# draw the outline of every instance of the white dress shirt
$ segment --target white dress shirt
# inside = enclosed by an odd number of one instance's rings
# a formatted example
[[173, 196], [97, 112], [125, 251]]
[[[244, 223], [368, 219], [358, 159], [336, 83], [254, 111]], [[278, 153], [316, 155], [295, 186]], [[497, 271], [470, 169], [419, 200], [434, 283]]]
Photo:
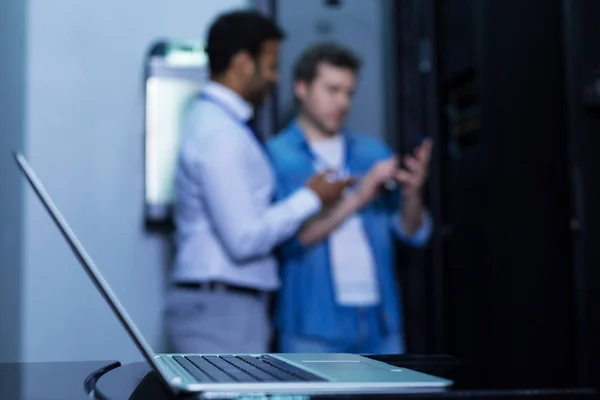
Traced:
[[208, 82], [202, 92], [216, 102], [199, 99], [191, 107], [181, 140], [181, 147], [175, 182], [176, 199], [175, 216], [177, 231], [177, 254], [172, 279], [178, 282], [198, 282], [215, 281], [266, 290], [278, 289], [279, 284], [277, 264], [272, 252], [277, 245], [293, 236], [304, 221], [319, 211], [321, 206], [320, 200], [314, 192], [304, 187], [282, 201], [272, 203], [275, 181], [268, 157], [245, 123], [252, 115], [252, 107], [232, 90], [215, 82]]
[[[354, 214], [341, 223], [329, 236], [330, 263], [334, 285], [334, 291], [337, 303], [346, 306], [369, 306], [379, 304], [380, 297], [374, 258], [372, 254], [372, 250], [363, 227], [361, 218], [358, 214]], [[310, 145], [313, 152], [324, 162], [325, 166], [336, 170], [345, 169], [342, 164], [345, 153], [345, 143], [342, 135], [336, 135], [335, 137], [311, 142]]]

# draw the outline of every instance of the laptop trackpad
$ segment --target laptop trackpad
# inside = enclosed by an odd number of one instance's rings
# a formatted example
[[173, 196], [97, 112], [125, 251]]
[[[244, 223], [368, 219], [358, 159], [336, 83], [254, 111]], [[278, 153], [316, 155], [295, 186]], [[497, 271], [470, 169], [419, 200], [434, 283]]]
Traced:
[[314, 368], [323, 371], [331, 370], [338, 371], [350, 371], [354, 372], [358, 371], [372, 371], [380, 368], [376, 366], [358, 361], [332, 360], [307, 360], [302, 362], [309, 368]]

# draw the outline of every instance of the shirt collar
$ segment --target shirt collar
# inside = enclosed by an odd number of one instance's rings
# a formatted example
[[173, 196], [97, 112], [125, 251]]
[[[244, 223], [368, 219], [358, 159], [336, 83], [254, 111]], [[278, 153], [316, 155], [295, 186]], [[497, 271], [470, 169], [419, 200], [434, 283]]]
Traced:
[[[291, 139], [298, 145], [305, 147], [307, 147], [307, 142], [303, 132], [296, 118], [288, 125], [287, 129], [290, 133]], [[349, 147], [354, 141], [354, 136], [351, 132], [346, 129], [343, 129], [340, 134], [343, 136], [346, 143]]]
[[202, 92], [220, 101], [226, 106], [230, 108], [230, 110], [242, 120], [246, 121], [250, 120], [253, 115], [253, 107], [237, 93], [231, 89], [221, 84], [214, 81], [208, 81], [202, 89]]

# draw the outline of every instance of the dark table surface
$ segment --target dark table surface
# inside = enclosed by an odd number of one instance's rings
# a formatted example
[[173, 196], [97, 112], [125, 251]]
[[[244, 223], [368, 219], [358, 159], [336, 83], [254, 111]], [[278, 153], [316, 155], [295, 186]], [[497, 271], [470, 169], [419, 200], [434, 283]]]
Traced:
[[[91, 394], [92, 398], [123, 399], [171, 399], [172, 397], [162, 384], [155, 372], [144, 362], [121, 365], [115, 361], [91, 361], [86, 362], [17, 363], [0, 364], [0, 399], [22, 400], [61, 399], [89, 399]], [[596, 389], [581, 387], [523, 387], [484, 387], [471, 379], [469, 374], [455, 358], [445, 356], [378, 356], [373, 358], [395, 365], [437, 375], [454, 380], [455, 384], [452, 389], [441, 393], [423, 393], [403, 394], [402, 397], [434, 398], [473, 398], [514, 399], [518, 398], [553, 399], [600, 398]], [[318, 397], [327, 399], [340, 398], [350, 398], [350, 396], [330, 396]], [[294, 399], [307, 399], [307, 396], [295, 396]], [[371, 399], [376, 396], [369, 395], [360, 397]], [[401, 397], [388, 395], [381, 398]]]
[[88, 362], [57, 362], [23, 363], [0, 363], [0, 399], [13, 400], [52, 400], [57, 399], [90, 400], [89, 395], [85, 388], [86, 379], [96, 371], [100, 372], [109, 365], [116, 365], [114, 361], [90, 361]]

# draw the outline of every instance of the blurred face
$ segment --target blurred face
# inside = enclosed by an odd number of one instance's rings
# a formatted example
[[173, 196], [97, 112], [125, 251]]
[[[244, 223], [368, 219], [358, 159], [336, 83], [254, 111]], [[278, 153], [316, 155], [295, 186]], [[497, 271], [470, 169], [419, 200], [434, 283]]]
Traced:
[[272, 39], [267, 41], [263, 44], [261, 53], [257, 59], [248, 58], [249, 64], [245, 74], [245, 96], [248, 101], [257, 106], [263, 103], [270, 93], [272, 88], [278, 83], [278, 78], [279, 40]]
[[326, 63], [321, 63], [318, 67], [315, 79], [309, 84], [302, 82], [296, 83], [295, 94], [301, 103], [304, 116], [311, 120], [314, 125], [324, 133], [331, 135], [338, 133], [342, 126], [349, 110], [356, 83], [356, 76], [352, 69], [334, 66]]

